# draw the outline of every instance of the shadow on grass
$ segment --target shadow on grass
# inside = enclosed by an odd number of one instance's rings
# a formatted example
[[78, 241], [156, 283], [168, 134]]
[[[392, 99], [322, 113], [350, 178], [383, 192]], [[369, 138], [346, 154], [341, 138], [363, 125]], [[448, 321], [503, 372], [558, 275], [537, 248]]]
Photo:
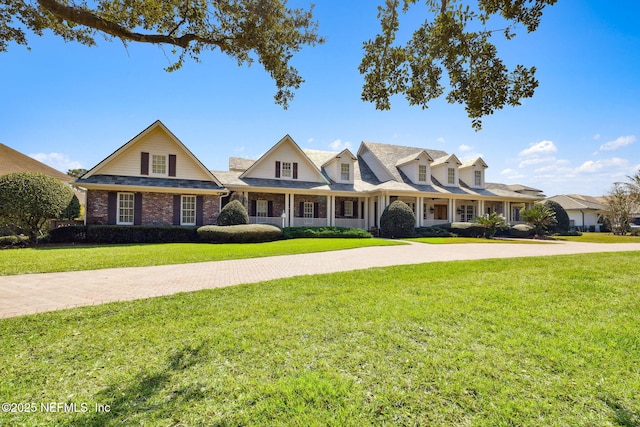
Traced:
[[640, 414], [636, 414], [624, 407], [618, 399], [613, 398], [610, 396], [605, 396], [602, 400], [613, 412], [615, 416], [614, 422], [615, 421], [617, 425], [624, 427], [636, 427], [640, 426]]
[[[167, 359], [166, 367], [159, 372], [142, 371], [133, 378], [122, 383], [113, 383], [93, 396], [94, 403], [89, 404], [87, 412], [79, 413], [62, 425], [69, 426], [86, 426], [90, 427], [131, 425], [135, 425], [137, 416], [146, 421], [171, 419], [178, 412], [177, 408], [186, 402], [204, 399], [207, 393], [196, 384], [182, 385], [178, 387], [172, 382], [173, 377], [207, 359], [207, 341], [202, 341], [196, 346], [188, 345], [170, 354]], [[93, 405], [97, 405], [107, 409], [97, 410]]]

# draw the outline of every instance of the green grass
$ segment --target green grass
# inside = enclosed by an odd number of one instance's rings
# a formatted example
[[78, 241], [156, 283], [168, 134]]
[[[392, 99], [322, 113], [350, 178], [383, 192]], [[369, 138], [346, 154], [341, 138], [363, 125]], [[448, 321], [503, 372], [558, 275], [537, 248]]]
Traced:
[[404, 239], [420, 243], [435, 244], [453, 244], [476, 243], [506, 243], [519, 244], [544, 243], [544, 241], [529, 239], [531, 240], [517, 239], [519, 240], [511, 239], [490, 239], [467, 237], [429, 237], [425, 238], [416, 238]]
[[405, 243], [378, 239], [294, 239], [266, 243], [246, 244], [157, 244], [57, 247], [14, 249], [0, 250], [0, 275], [87, 270], [120, 267], [131, 267], [189, 263], [235, 259], [317, 252], [373, 246], [393, 245]]
[[[640, 425], [640, 283], [637, 276], [638, 252], [438, 263], [375, 269], [289, 279], [0, 320], [0, 395], [5, 402], [36, 403], [36, 413], [0, 413], [0, 425], [115, 426], [127, 425], [198, 426], [322, 426], [415, 425], [448, 426], [634, 426]], [[87, 413], [44, 413], [39, 405], [48, 402], [87, 404]], [[95, 405], [109, 405], [110, 412], [95, 413]]]
[[640, 243], [640, 236], [634, 236], [630, 235], [622, 236], [616, 236], [611, 233], [589, 232], [585, 232], [580, 236], [557, 236], [553, 238], [557, 240], [581, 242], [596, 243]]

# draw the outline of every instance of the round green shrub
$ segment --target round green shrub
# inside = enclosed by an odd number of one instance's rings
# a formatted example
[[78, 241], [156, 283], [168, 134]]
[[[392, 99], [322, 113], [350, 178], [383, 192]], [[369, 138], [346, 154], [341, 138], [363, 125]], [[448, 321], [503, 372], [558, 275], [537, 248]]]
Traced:
[[249, 217], [246, 209], [242, 203], [238, 200], [233, 200], [226, 204], [222, 209], [217, 219], [217, 224], [220, 226], [227, 226], [247, 224], [249, 223]]
[[380, 219], [381, 231], [381, 236], [389, 238], [402, 238], [415, 236], [415, 216], [411, 208], [405, 203], [397, 199], [384, 209]]
[[552, 234], [563, 234], [569, 231], [570, 224], [570, 220], [568, 215], [566, 211], [560, 204], [556, 202], [551, 200], [544, 201], [544, 205], [550, 209], [555, 212], [555, 216], [557, 223], [554, 225], [549, 226], [548, 231]]
[[510, 228], [509, 232], [510, 236], [517, 238], [528, 238], [534, 235], [534, 226], [527, 224], [516, 224]]
[[198, 228], [197, 232], [201, 240], [206, 242], [221, 243], [259, 243], [272, 241], [281, 239], [283, 234], [281, 229], [277, 226], [266, 224], [240, 224], [242, 225], [220, 226], [215, 226], [211, 225]]

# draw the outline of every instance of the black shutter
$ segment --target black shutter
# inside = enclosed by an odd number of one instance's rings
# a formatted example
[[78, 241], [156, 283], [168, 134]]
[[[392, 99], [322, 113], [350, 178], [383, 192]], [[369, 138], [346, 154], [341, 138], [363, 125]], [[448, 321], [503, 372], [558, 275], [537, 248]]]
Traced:
[[343, 199], [340, 203], [340, 208], [339, 213], [340, 217], [344, 217], [345, 207], [345, 202]]
[[149, 153], [147, 152], [142, 152], [141, 155], [141, 175], [149, 175]]
[[280, 169], [281, 171], [280, 161], [276, 161], [275, 164], [275, 176], [276, 178], [280, 178]]
[[204, 205], [204, 199], [202, 195], [196, 197], [196, 225], [200, 226], [203, 225]]
[[141, 225], [142, 223], [142, 193], [135, 193], [134, 198], [134, 225]]
[[300, 202], [299, 205], [299, 212], [298, 217], [304, 217], [304, 202]]
[[180, 225], [181, 221], [181, 196], [179, 195], [174, 195], [173, 198], [173, 225]]
[[319, 218], [319, 204], [320, 203], [316, 202], [314, 204], [314, 213], [313, 217], [315, 218]]
[[168, 175], [171, 177], [176, 177], [176, 155], [169, 154], [169, 170]]
[[273, 201], [268, 201], [268, 209], [267, 216], [269, 217], [273, 217]]
[[354, 201], [353, 204], [353, 216], [354, 218], [358, 218], [358, 201]]
[[298, 164], [299, 163], [295, 162], [293, 164], [293, 179], [298, 179]]
[[250, 207], [249, 216], [256, 216], [257, 214], [257, 202], [256, 200], [252, 200], [250, 204]]
[[118, 197], [117, 192], [108, 192], [108, 204], [107, 211], [108, 209], [107, 220], [108, 224], [113, 225], [117, 224], [117, 209]]

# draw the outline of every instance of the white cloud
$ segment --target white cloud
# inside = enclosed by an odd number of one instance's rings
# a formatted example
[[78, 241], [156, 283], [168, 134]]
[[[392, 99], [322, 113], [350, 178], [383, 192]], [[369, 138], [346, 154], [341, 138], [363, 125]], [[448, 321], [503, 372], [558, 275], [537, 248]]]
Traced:
[[444, 144], [446, 141], [444, 137], [439, 137], [435, 140], [439, 143]]
[[80, 162], [72, 160], [67, 154], [61, 153], [54, 152], [50, 153], [43, 153], [29, 154], [29, 156], [45, 164], [65, 173], [70, 169], [76, 169], [83, 168], [83, 166]]
[[613, 168], [627, 167], [628, 161], [625, 159], [614, 157], [614, 158], [595, 161], [590, 160], [585, 162], [574, 170], [577, 173], [591, 173], [598, 172], [604, 169], [609, 170], [613, 173]]
[[465, 144], [463, 144], [459, 146], [458, 149], [461, 152], [467, 152], [472, 150], [474, 148]]
[[613, 151], [631, 144], [636, 141], [636, 137], [632, 135], [627, 136], [622, 136], [613, 141], [609, 141], [604, 144], [600, 146], [599, 151]]
[[538, 165], [548, 163], [553, 163], [557, 161], [555, 157], [536, 157], [532, 158], [523, 160], [519, 163], [519, 168], [524, 168], [530, 166]]
[[329, 146], [332, 150], [337, 151], [341, 151], [345, 149], [351, 149], [351, 143], [348, 141], [343, 142], [341, 139], [337, 139], [330, 143]]
[[595, 134], [593, 137], [594, 140], [599, 140], [601, 137], [601, 135], [599, 134]]
[[312, 144], [314, 142], [314, 138], [308, 138], [307, 141], [308, 144]]
[[545, 140], [535, 144], [532, 144], [530, 148], [524, 150], [519, 153], [519, 156], [525, 157], [528, 156], [536, 156], [542, 154], [554, 153], [558, 151], [557, 148], [553, 142]]

